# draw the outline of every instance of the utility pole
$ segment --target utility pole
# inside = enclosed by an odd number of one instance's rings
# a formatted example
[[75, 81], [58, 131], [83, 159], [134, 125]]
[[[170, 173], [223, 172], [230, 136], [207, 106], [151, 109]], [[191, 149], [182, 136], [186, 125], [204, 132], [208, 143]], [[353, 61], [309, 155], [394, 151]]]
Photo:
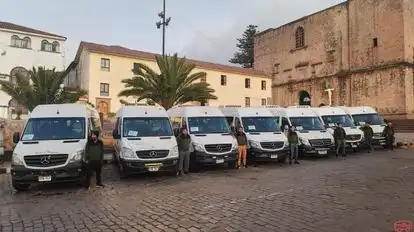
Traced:
[[162, 55], [164, 58], [165, 54], [165, 36], [166, 28], [169, 24], [171, 20], [171, 17], [166, 18], [166, 0], [163, 0], [163, 11], [158, 14], [158, 15], [161, 19], [161, 21], [156, 22], [156, 25], [158, 29], [160, 29], [162, 25]]

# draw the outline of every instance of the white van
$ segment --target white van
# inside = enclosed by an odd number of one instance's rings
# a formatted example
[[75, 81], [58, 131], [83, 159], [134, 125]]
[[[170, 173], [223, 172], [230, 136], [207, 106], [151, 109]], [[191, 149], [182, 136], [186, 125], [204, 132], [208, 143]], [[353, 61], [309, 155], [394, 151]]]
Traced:
[[287, 155], [287, 151], [288, 147], [287, 138], [282, 132], [277, 124], [275, 116], [266, 108], [261, 107], [257, 108], [251, 107], [246, 108], [236, 107], [223, 107], [221, 110], [234, 131], [237, 132], [238, 128], [243, 127], [247, 137], [248, 141], [247, 147], [248, 151], [248, 159], [255, 161], [261, 161], [276, 160], [280, 162], [285, 162]]
[[85, 104], [54, 104], [50, 105], [39, 105], [32, 111], [26, 123], [22, 135], [18, 132], [14, 133], [13, 138], [14, 143], [17, 144], [13, 152], [11, 170], [13, 187], [17, 190], [27, 190], [31, 184], [37, 183], [64, 182], [72, 182], [83, 181], [86, 173], [84, 169], [84, 153], [88, 136], [92, 130], [102, 131], [101, 124], [98, 112], [94, 109]]
[[226, 163], [230, 168], [234, 168], [236, 163], [238, 146], [236, 140], [230, 133], [230, 129], [222, 112], [218, 108], [203, 106], [177, 106], [168, 110], [168, 115], [174, 127], [178, 129], [183, 128], [187, 129], [192, 141], [193, 151], [190, 158], [192, 170], [196, 170], [199, 165], [219, 165]]
[[115, 128], [113, 132], [113, 137], [116, 141], [114, 147], [114, 158], [118, 164], [121, 178], [128, 176], [130, 174], [146, 172], [168, 171], [175, 174], [177, 170], [178, 160], [178, 149], [176, 140], [166, 111], [163, 107], [153, 106], [122, 106], [118, 111], [116, 115], [117, 118]]
[[346, 134], [345, 140], [347, 148], [352, 148], [354, 151], [363, 144], [363, 132], [357, 127], [354, 124], [351, 117], [342, 109], [338, 107], [323, 106], [318, 108], [312, 108], [318, 115], [321, 119], [328, 131], [333, 134], [335, 128], [337, 124], [341, 123], [344, 129]]
[[284, 108], [277, 107], [268, 109], [275, 114], [279, 114], [282, 116], [279, 125], [283, 128], [286, 126], [290, 127], [293, 126], [295, 127], [299, 138], [299, 148], [300, 154], [306, 155], [310, 156], [311, 155], [323, 156], [328, 155], [329, 151], [334, 148], [334, 141], [332, 135], [326, 131], [319, 117], [315, 113], [309, 106], [290, 106], [292, 107]]
[[386, 141], [384, 135], [383, 137], [383, 132], [386, 125], [386, 124], [383, 119], [372, 107], [366, 106], [361, 106], [359, 107], [340, 107], [344, 110], [350, 115], [353, 120], [354, 124], [359, 127], [360, 127], [366, 123], [370, 123], [371, 127], [373, 130], [374, 134], [373, 141], [373, 145], [381, 146], [385, 146], [386, 145]]

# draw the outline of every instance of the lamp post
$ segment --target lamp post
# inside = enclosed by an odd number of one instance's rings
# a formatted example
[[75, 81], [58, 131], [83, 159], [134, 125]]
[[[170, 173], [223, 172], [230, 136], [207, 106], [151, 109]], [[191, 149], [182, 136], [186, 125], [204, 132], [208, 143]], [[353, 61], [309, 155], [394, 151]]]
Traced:
[[158, 14], [158, 15], [161, 19], [161, 21], [156, 22], [156, 25], [158, 29], [160, 29], [162, 25], [162, 55], [164, 58], [165, 54], [165, 34], [166, 28], [169, 24], [171, 20], [171, 17], [166, 18], [166, 9], [165, 11], [166, 5], [166, 0], [163, 0], [163, 11]]

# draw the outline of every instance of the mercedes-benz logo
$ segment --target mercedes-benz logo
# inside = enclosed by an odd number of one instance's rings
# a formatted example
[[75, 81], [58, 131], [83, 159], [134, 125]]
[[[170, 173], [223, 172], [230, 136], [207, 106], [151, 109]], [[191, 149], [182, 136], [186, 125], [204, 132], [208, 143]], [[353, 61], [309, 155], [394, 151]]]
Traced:
[[158, 154], [157, 153], [156, 151], [152, 151], [148, 154], [152, 157], [154, 157]]
[[42, 163], [40, 164], [46, 165], [50, 163], [51, 158], [50, 154], [49, 156], [42, 156], [40, 162]]
[[271, 147], [274, 148], [276, 147], [276, 144], [275, 143], [271, 143]]
[[222, 151], [222, 148], [219, 144], [217, 147], [217, 151], [220, 152]]

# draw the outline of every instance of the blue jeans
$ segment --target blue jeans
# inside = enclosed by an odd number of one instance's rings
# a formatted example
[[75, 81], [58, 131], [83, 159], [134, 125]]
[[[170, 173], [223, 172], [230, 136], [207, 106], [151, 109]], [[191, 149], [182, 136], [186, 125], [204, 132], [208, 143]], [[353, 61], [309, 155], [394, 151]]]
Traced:
[[290, 148], [290, 152], [289, 159], [291, 162], [292, 160], [297, 161], [298, 157], [298, 144], [289, 144]]

